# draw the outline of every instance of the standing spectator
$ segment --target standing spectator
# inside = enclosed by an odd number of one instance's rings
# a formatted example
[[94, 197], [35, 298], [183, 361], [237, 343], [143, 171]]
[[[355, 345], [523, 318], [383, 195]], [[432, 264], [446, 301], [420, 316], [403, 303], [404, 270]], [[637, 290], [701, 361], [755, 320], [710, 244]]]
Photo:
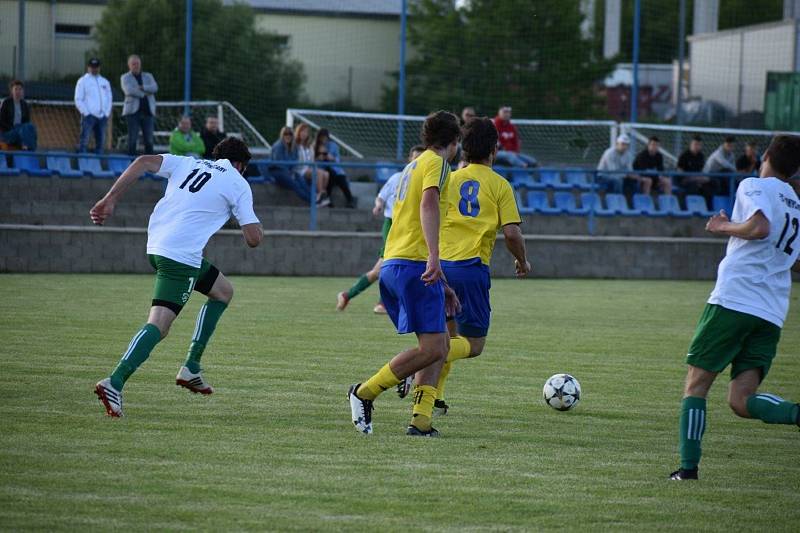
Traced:
[[[294, 171], [296, 175], [303, 179], [310, 184], [314, 176], [314, 169], [308, 164], [314, 160], [314, 155], [309, 125], [302, 123], [295, 128], [294, 137], [294, 146], [296, 147], [298, 159], [302, 164], [296, 167]], [[317, 168], [316, 171], [316, 203], [321, 207], [329, 205], [330, 201], [326, 192], [329, 181], [329, 175], [328, 171], [322, 168]]]
[[144, 154], [153, 154], [153, 134], [156, 105], [155, 94], [158, 90], [158, 86], [152, 74], [141, 70], [142, 64], [140, 57], [136, 54], [129, 56], [127, 64], [130, 71], [121, 76], [120, 81], [121, 87], [125, 96], [122, 115], [126, 118], [128, 129], [128, 155], [136, 156], [139, 133], [141, 131], [145, 148]]
[[200, 134], [205, 147], [205, 151], [203, 155], [204, 159], [212, 159], [212, 152], [214, 147], [220, 142], [226, 138], [226, 134], [219, 130], [219, 119], [215, 116], [212, 115], [207, 117], [204, 127]]
[[632, 188], [638, 180], [632, 173], [634, 157], [630, 149], [631, 140], [627, 134], [622, 134], [617, 137], [615, 146], [607, 149], [603, 154], [598, 164], [597, 171], [598, 169], [597, 181], [607, 192], [614, 193], [621, 193], [625, 190]]
[[477, 117], [475, 108], [471, 106], [467, 106], [462, 109], [461, 116], [461, 126], [463, 126], [472, 119]]
[[[331, 140], [329, 130], [322, 128], [318, 131], [315, 143], [315, 159], [320, 161], [337, 162], [341, 161], [339, 146], [335, 141]], [[346, 207], [351, 208], [355, 208], [355, 203], [345, 171], [341, 166], [334, 165], [325, 168], [328, 172], [330, 176], [326, 192], [331, 202], [330, 206], [333, 207], [332, 198], [332, 191], [334, 186], [340, 187], [346, 199]]]
[[106, 128], [112, 109], [112, 95], [110, 83], [107, 79], [100, 75], [100, 62], [98, 58], [93, 58], [88, 61], [86, 74], [81, 77], [76, 84], [74, 100], [77, 108], [81, 115], [81, 128], [78, 152], [83, 153], [87, 151], [89, 136], [94, 133], [96, 154], [102, 153], [104, 145]]
[[176, 155], [185, 156], [189, 155], [199, 157], [205, 153], [205, 147], [199, 133], [192, 130], [191, 118], [187, 116], [183, 116], [180, 120], [178, 126], [171, 134], [169, 142], [170, 153]]
[[511, 122], [512, 110], [511, 106], [505, 105], [500, 107], [496, 116], [493, 120], [493, 122], [498, 132], [498, 151], [495, 160], [498, 164], [520, 167], [534, 167], [537, 163], [536, 159], [521, 152], [521, 141], [518, 130], [515, 125]]
[[738, 173], [747, 174], [751, 176], [757, 176], [761, 165], [761, 160], [758, 154], [756, 143], [752, 141], [748, 141], [745, 146], [745, 152], [743, 155], [736, 159], [736, 169]]
[[[714, 195], [718, 194], [720, 189], [719, 180], [700, 175], [682, 176], [679, 182], [680, 186], [684, 188], [687, 194], [698, 194], [704, 196], [710, 209], [712, 204]], [[705, 157], [702, 150], [702, 138], [696, 134], [690, 142], [689, 148], [680, 154], [677, 164], [677, 170], [686, 173], [698, 173], [702, 172], [705, 165]]]
[[[280, 186], [294, 191], [303, 201], [310, 202], [310, 189], [304, 180], [295, 176], [290, 166], [282, 165], [270, 165], [268, 169], [269, 174], [274, 177], [276, 183]], [[279, 139], [272, 146], [270, 159], [274, 161], [278, 161], [293, 162], [298, 161], [298, 151], [294, 141], [294, 134], [292, 129], [285, 125], [280, 131]]]
[[37, 144], [37, 134], [36, 129], [30, 121], [30, 111], [28, 103], [24, 98], [24, 83], [19, 80], [12, 80], [9, 84], [9, 96], [0, 102], [0, 140], [12, 146], [18, 146], [23, 150], [36, 150]]
[[[664, 172], [664, 167], [663, 156], [660, 151], [660, 139], [656, 136], [651, 136], [648, 140], [647, 147], [638, 154], [634, 160], [633, 165], [633, 170], [644, 171], [651, 171]], [[672, 181], [670, 177], [661, 175], [657, 176], [639, 176], [642, 194], [649, 194], [655, 184], [662, 195], [672, 195]]]

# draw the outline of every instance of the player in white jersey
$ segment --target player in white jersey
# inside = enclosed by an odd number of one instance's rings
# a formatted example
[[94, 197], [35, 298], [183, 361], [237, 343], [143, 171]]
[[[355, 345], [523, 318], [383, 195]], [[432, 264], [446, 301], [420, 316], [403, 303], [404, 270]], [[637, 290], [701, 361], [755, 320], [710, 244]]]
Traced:
[[194, 290], [209, 297], [199, 312], [185, 363], [178, 372], [176, 384], [196, 393], [211, 394], [213, 390], [203, 377], [200, 365], [200, 358], [233, 294], [233, 286], [219, 270], [203, 258], [203, 251], [208, 241], [233, 215], [239, 223], [248, 247], [259, 246], [263, 234], [261, 225], [253, 210], [252, 191], [242, 175], [251, 157], [248, 147], [239, 139], [229, 137], [218, 144], [213, 151], [214, 161], [165, 154], [140, 156], [127, 168], [105, 196], [90, 211], [91, 220], [100, 226], [112, 215], [117, 202], [128, 188], [148, 171], [168, 179], [164, 196], [155, 206], [148, 225], [147, 255], [156, 272], [153, 300], [147, 322], [133, 337], [117, 366], [109, 377], [96, 384], [95, 391], [110, 417], [122, 417], [122, 389], [126, 381], [149, 356], [156, 344], [166, 337], [171, 325]]
[[[382, 229], [382, 238], [385, 243], [392, 224], [392, 211], [396, 195], [397, 184], [402, 176], [402, 172], [397, 172], [384, 184], [376, 198], [373, 213], [377, 216], [382, 212], [384, 216], [384, 221]], [[343, 311], [352, 299], [372, 285], [379, 277], [381, 267], [383, 263], [383, 245], [379, 253], [379, 258], [371, 270], [360, 276], [356, 283], [347, 291], [340, 292], [337, 296], [337, 311]], [[409, 151], [409, 162], [411, 162], [424, 152], [425, 147], [421, 145], [416, 145]], [[375, 314], [386, 314], [386, 310], [380, 301], [374, 307]]]
[[800, 271], [800, 199], [787, 181], [800, 170], [800, 137], [781, 135], [774, 138], [764, 155], [759, 178], [748, 178], [739, 185], [731, 219], [722, 211], [708, 221], [706, 228], [710, 233], [729, 236], [726, 255], [719, 266], [716, 285], [701, 317], [687, 356], [688, 369], [680, 418], [680, 469], [669, 475], [672, 480], [697, 479], [701, 452], [701, 442], [706, 424], [706, 396], [717, 375], [731, 364], [731, 379], [728, 396], [729, 407], [740, 417], [758, 419], [771, 424], [800, 425], [800, 406], [773, 394], [757, 392], [775, 357], [782, 327], [788, 311], [791, 286], [791, 270]]

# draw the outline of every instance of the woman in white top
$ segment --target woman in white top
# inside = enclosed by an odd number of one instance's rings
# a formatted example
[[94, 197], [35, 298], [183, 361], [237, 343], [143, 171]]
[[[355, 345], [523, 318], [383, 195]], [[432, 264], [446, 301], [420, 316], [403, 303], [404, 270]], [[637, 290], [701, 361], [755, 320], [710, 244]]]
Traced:
[[[294, 142], [297, 149], [298, 161], [305, 163], [313, 161], [314, 157], [309, 126], [305, 123], [301, 123], [295, 128], [294, 137]], [[318, 167], [316, 171], [317, 175], [317, 189], [316, 201], [319, 206], [326, 206], [330, 204], [330, 200], [326, 192], [328, 184], [330, 178], [329, 173], [325, 168]], [[310, 183], [313, 176], [313, 168], [307, 164], [297, 165], [294, 170], [295, 174]]]

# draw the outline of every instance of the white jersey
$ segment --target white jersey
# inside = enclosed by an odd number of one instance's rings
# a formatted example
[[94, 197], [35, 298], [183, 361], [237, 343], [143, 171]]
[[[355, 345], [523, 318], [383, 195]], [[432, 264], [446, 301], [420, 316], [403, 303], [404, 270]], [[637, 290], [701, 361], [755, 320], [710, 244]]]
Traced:
[[725, 257], [719, 265], [716, 285], [708, 301], [729, 309], [756, 316], [782, 327], [788, 312], [791, 287], [791, 268], [800, 256], [800, 201], [791, 186], [776, 178], [747, 178], [739, 186], [731, 219], [735, 223], [745, 222], [759, 211], [768, 219], [770, 226], [769, 237], [759, 240], [745, 240], [734, 237], [729, 238]]
[[396, 198], [396, 194], [397, 186], [402, 176], [402, 172], [397, 172], [390, 177], [380, 190], [378, 196], [380, 198], [384, 201], [384, 216], [391, 219], [392, 217], [393, 208]]
[[211, 236], [219, 230], [233, 215], [241, 225], [260, 223], [253, 210], [252, 190], [247, 182], [228, 160], [211, 161], [167, 154], [162, 154], [162, 164], [157, 174], [168, 179], [165, 195], [156, 205], [149, 219], [147, 253], [162, 256], [193, 267], [201, 267], [203, 250]]

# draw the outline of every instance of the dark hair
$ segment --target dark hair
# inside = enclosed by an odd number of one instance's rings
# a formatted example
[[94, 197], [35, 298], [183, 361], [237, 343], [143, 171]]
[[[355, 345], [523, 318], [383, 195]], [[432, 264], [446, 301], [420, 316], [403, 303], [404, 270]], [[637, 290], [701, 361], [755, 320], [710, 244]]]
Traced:
[[654, 135], [649, 137], [648, 142], [655, 142], [660, 143], [660, 138]]
[[442, 148], [446, 147], [458, 139], [460, 134], [459, 121], [457, 117], [452, 113], [441, 110], [428, 115], [424, 122], [421, 133], [421, 139], [425, 146], [429, 147], [433, 146]]
[[754, 141], [748, 141], [745, 145], [755, 149], [756, 147], [757, 149], [757, 143]]
[[213, 148], [212, 155], [213, 160], [226, 159], [232, 162], [238, 162], [246, 165], [250, 160], [252, 156], [245, 142], [238, 138], [234, 137], [228, 137], [221, 141]]
[[691, 139], [693, 141], [701, 142], [703, 141], [701, 136], [699, 135], [693, 135]]
[[317, 133], [317, 139], [323, 136], [328, 137], [326, 138], [330, 139], [330, 133], [328, 129], [326, 128], [320, 128]]
[[465, 160], [470, 163], [479, 163], [489, 158], [497, 146], [498, 138], [497, 130], [492, 120], [486, 117], [480, 117], [469, 120], [464, 126], [462, 130], [462, 146]]
[[792, 135], [777, 135], [773, 139], [764, 154], [764, 158], [779, 176], [787, 179], [795, 175], [800, 167], [800, 137]]
[[21, 80], [17, 79], [14, 79], [9, 82], [8, 86], [9, 90], [12, 90], [14, 86], [19, 86], [24, 88], [24, 84]]
[[426, 147], [420, 144], [416, 144], [418, 145], [414, 145], [409, 151], [408, 154], [409, 158], [415, 152], [424, 152]]
[[733, 136], [726, 136], [724, 140], [725, 143], [734, 143], [736, 142], [736, 138]]

